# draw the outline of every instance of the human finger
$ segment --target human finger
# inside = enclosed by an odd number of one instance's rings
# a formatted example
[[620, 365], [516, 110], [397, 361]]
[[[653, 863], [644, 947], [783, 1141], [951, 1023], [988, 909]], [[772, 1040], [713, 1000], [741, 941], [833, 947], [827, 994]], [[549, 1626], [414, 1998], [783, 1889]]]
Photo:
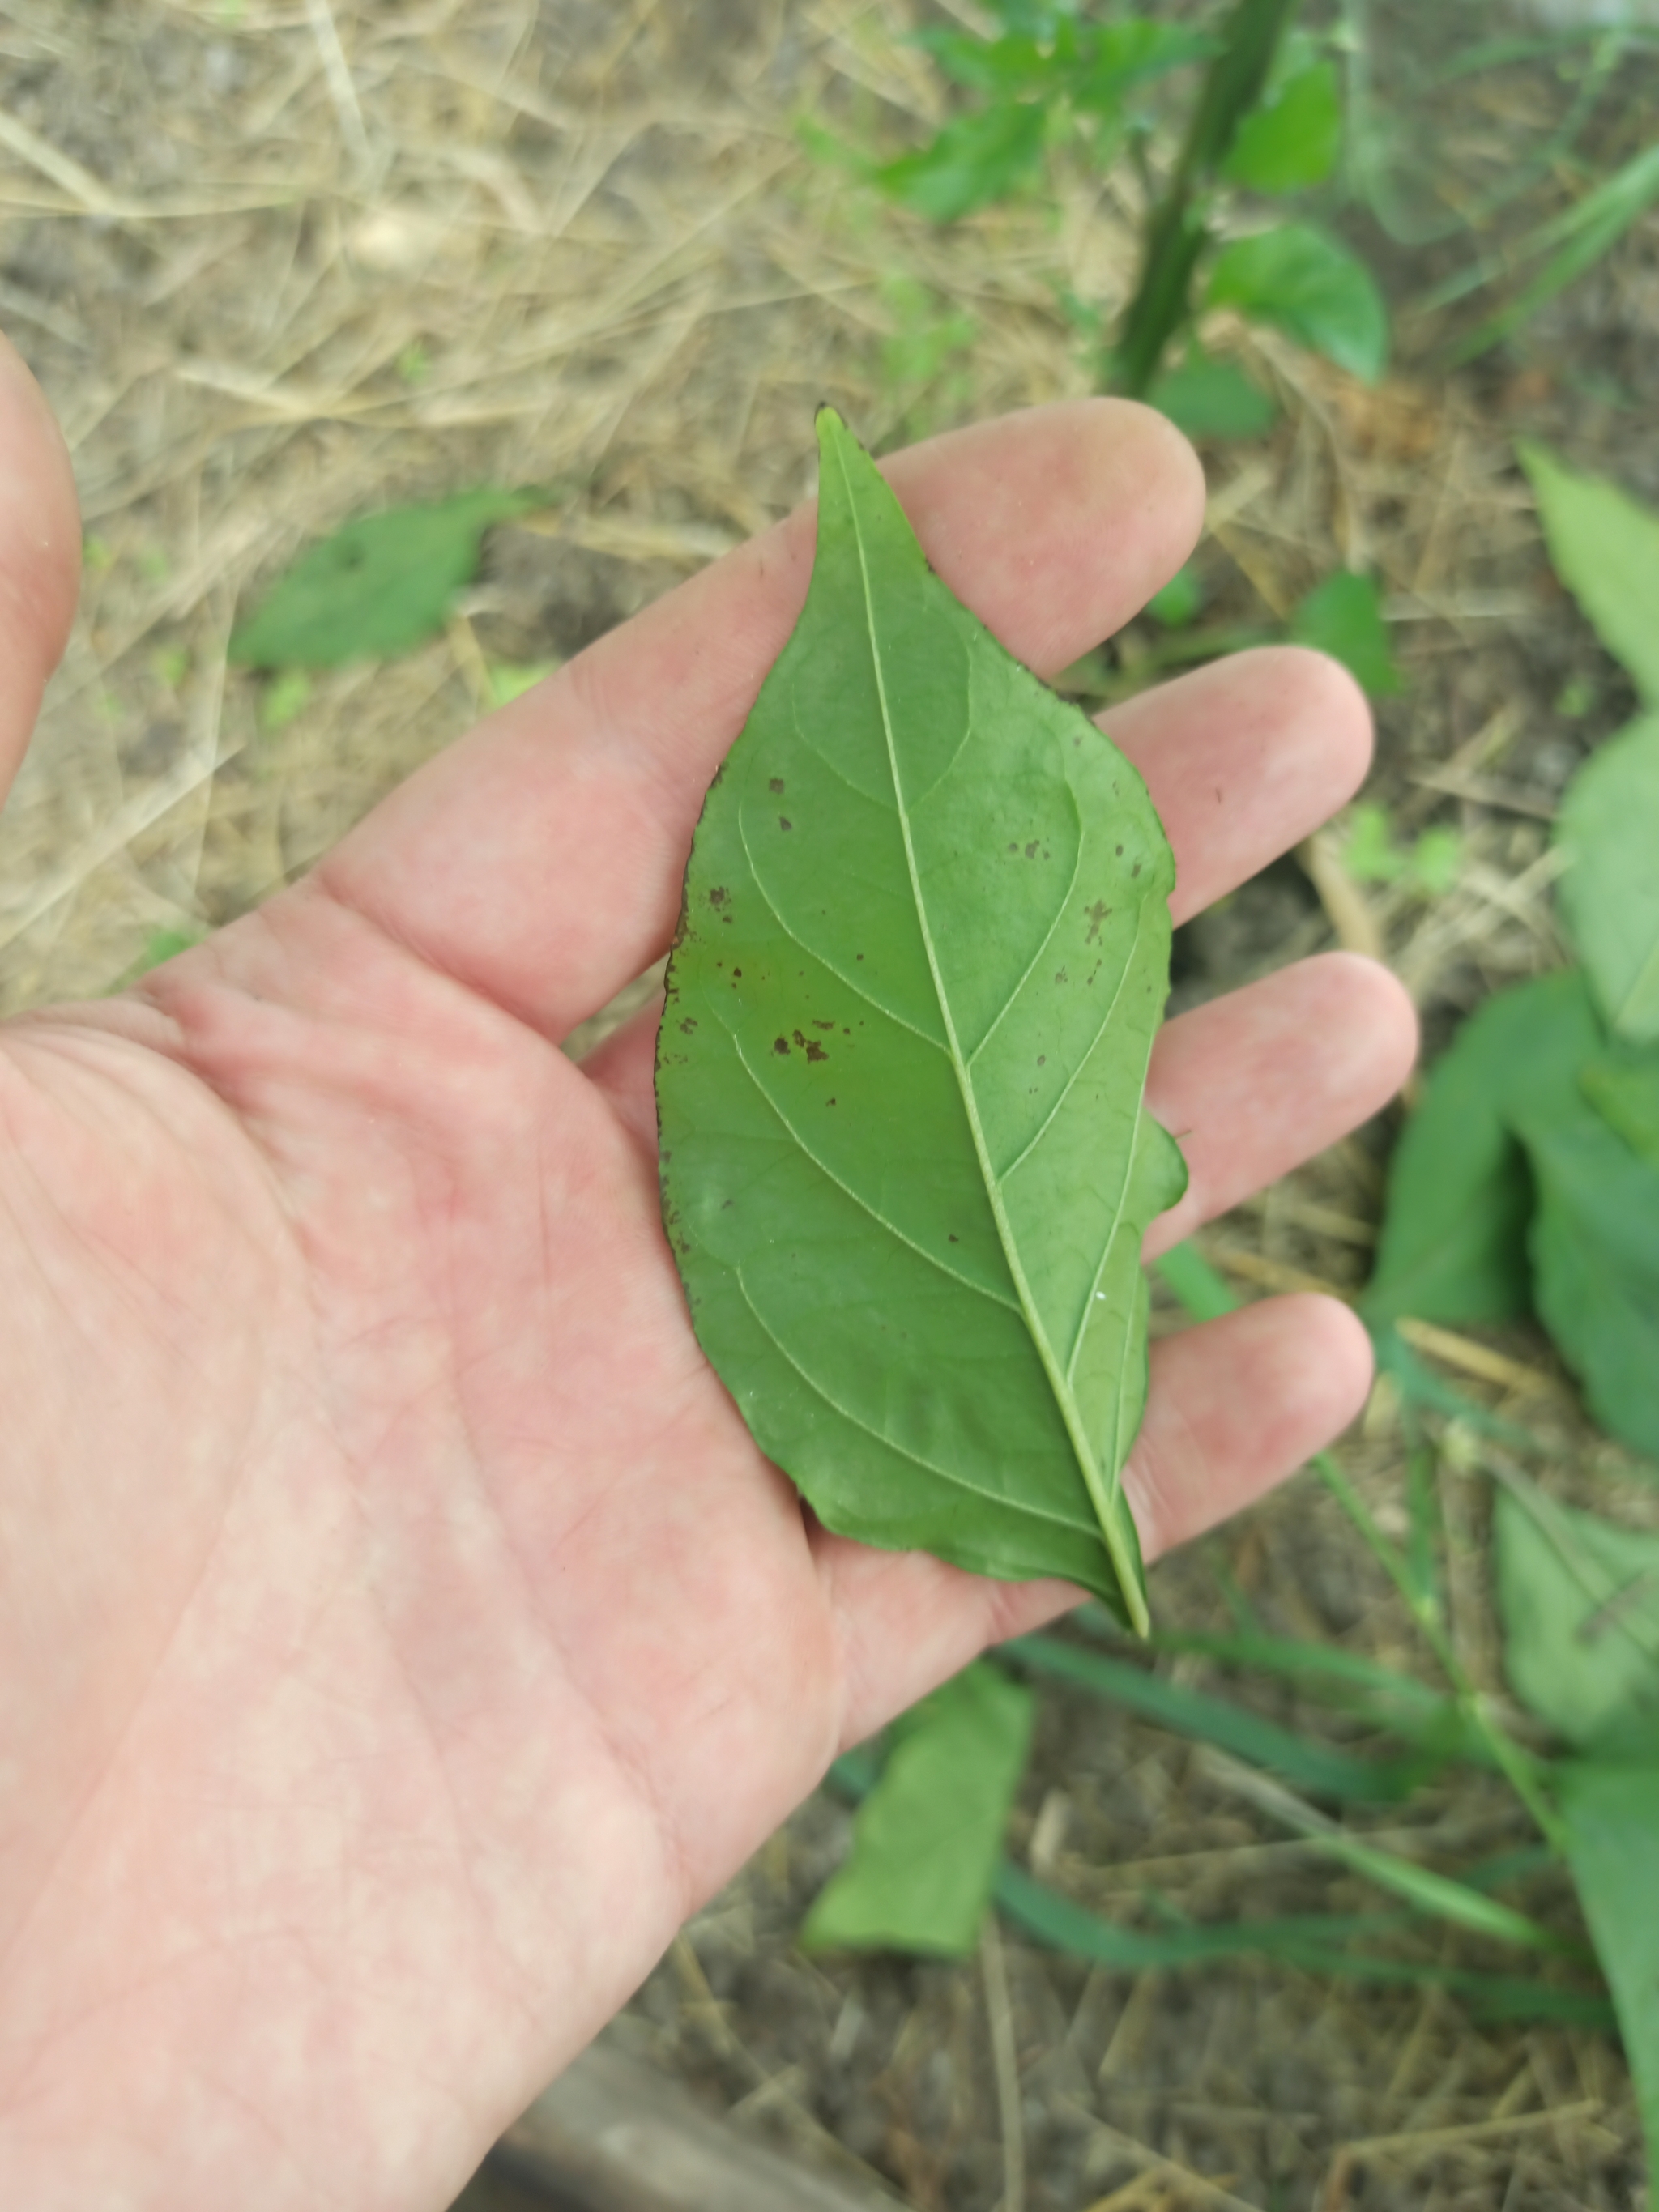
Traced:
[[1176, 1136], [1187, 1162], [1189, 1184], [1182, 1200], [1153, 1224], [1146, 1241], [1147, 1257], [1168, 1249], [1195, 1227], [1273, 1183], [1380, 1110], [1405, 1082], [1417, 1052], [1417, 1018], [1407, 993], [1385, 967], [1361, 957], [1339, 951], [1304, 961], [1172, 1020], [1159, 1032], [1149, 1073], [1146, 1098], [1152, 1115]]
[[1182, 922], [1245, 881], [1329, 818], [1360, 787], [1373, 749], [1371, 719], [1364, 694], [1345, 668], [1325, 655], [1301, 647], [1279, 647], [1236, 653], [1140, 696], [1102, 719], [1107, 731], [1141, 771], [1175, 854], [1177, 881], [1170, 905], [1174, 921]]
[[[1146, 1413], [1123, 1478], [1148, 1561], [1238, 1512], [1296, 1469], [1350, 1422], [1362, 1407], [1372, 1373], [1369, 1340], [1356, 1316], [1333, 1299], [1301, 1296], [1270, 1299], [1155, 1343]], [[860, 1741], [989, 1645], [1033, 1629], [1074, 1604], [1080, 1593], [1059, 1582], [1003, 1583], [946, 1566], [927, 1554], [882, 1552], [817, 1530], [814, 1539], [837, 1620], [845, 1692], [842, 1744]]]
[[[562, 1036], [662, 951], [678, 915], [688, 841], [706, 790], [799, 614], [811, 568], [812, 514], [805, 509], [707, 570], [489, 720], [401, 787], [322, 864], [314, 882], [426, 959], [550, 1035]], [[936, 571], [1023, 661], [1052, 673], [1121, 623], [1180, 565], [1200, 527], [1203, 482], [1190, 448], [1160, 416], [1127, 403], [1094, 399], [1044, 408], [933, 440], [884, 464]]]
[[72, 619], [79, 583], [80, 532], [72, 471], [61, 433], [33, 377], [9, 341], [0, 335], [0, 801], [9, 790], [34, 725], [46, 682], [61, 657]]

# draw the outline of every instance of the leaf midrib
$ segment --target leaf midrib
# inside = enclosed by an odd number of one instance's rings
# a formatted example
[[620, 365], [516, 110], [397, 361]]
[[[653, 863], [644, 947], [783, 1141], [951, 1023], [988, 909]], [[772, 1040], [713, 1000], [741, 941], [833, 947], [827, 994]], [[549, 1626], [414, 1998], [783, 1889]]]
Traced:
[[838, 454], [858, 558], [873, 673], [913, 901], [957, 1079], [988, 1198], [1024, 1319], [1070, 1438], [1133, 1628], [1142, 1636], [1150, 1632], [1150, 1620], [1134, 1562], [1129, 1558], [1116, 1524], [1117, 1480], [1108, 1486], [1082, 1423], [1080, 1408], [1040, 1319], [995, 1174], [942, 975], [920, 884], [910, 818], [897, 763], [895, 734], [877, 630], [869, 562], [852, 480]]

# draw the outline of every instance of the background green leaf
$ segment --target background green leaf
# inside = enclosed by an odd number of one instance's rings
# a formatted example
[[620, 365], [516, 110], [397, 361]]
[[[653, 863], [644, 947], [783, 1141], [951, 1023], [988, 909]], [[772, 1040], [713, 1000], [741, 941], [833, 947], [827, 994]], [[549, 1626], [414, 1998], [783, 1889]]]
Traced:
[[[1569, 862], [1556, 894], [1563, 920], [1587, 972], [1603, 1015], [1615, 1033], [1638, 1044], [1659, 1043], [1659, 712], [1646, 714], [1600, 747], [1576, 772], [1563, 799], [1555, 838]], [[1652, 557], [1659, 560], [1659, 537]]]
[[1192, 439], [1249, 439], [1265, 435], [1278, 418], [1275, 402], [1232, 362], [1212, 358], [1194, 349], [1183, 362], [1158, 377], [1148, 389], [1147, 399]]
[[1524, 1148], [1535, 1196], [1528, 1243], [1535, 1307], [1566, 1361], [1579, 1374], [1590, 1411], [1601, 1425], [1639, 1450], [1659, 1456], [1659, 1173], [1631, 1148], [1593, 1107], [1582, 1089], [1581, 1072], [1603, 1054], [1604, 1036], [1582, 974], [1569, 970], [1529, 985], [1538, 1012], [1528, 1063], [1504, 1104], [1505, 1117]]
[[1030, 1635], [1006, 1646], [1008, 1656], [1035, 1671], [1092, 1691], [1160, 1727], [1221, 1748], [1316, 1796], [1359, 1802], [1394, 1801], [1405, 1796], [1425, 1772], [1422, 1760], [1386, 1762], [1356, 1757], [1284, 1729], [1227, 1698], [1195, 1689], [1135, 1665], [1054, 1638]]
[[1213, 51], [1213, 40], [1184, 26], [1143, 18], [1125, 18], [1092, 27], [1080, 47], [1077, 66], [1067, 83], [1071, 101], [1080, 112], [1109, 112], [1116, 108], [1126, 93], [1181, 67], [1206, 58]]
[[1569, 1861], [1598, 1954], [1612, 1990], [1645, 2137], [1650, 2147], [1659, 2144], [1659, 1912], [1655, 1910], [1656, 1839], [1659, 1839], [1659, 1758], [1650, 1753], [1644, 1760], [1623, 1765], [1588, 1761], [1566, 1765], [1560, 1773], [1561, 1805], [1567, 1822]]
[[1206, 296], [1210, 307], [1229, 307], [1284, 330], [1291, 337], [1366, 381], [1376, 381], [1387, 362], [1389, 341], [1387, 311], [1380, 293], [1366, 266], [1334, 240], [1310, 225], [1290, 225], [1233, 240], [1221, 249], [1212, 267]]
[[983, 1573], [1067, 1575], [1146, 1625], [1139, 1547], [1117, 1478], [1145, 1403], [1146, 1291], [1138, 1258], [1144, 1226], [1185, 1184], [1178, 1150], [1145, 1109], [1145, 1073], [1168, 985], [1170, 848], [1138, 775], [1090, 721], [1016, 664], [932, 574], [895, 499], [836, 416], [822, 412], [818, 553], [805, 610], [708, 799], [694, 843], [658, 1048], [664, 1212], [700, 1340], [758, 1440], [831, 1528], [886, 1547], [919, 1547]]
[[1606, 479], [1572, 470], [1537, 441], [1522, 441], [1516, 451], [1534, 490], [1552, 564], [1583, 610], [1608, 652], [1626, 669], [1646, 702], [1659, 707], [1659, 517]]
[[923, 1702], [903, 1725], [881, 1776], [855, 1815], [852, 1852], [815, 1901], [799, 1936], [806, 1949], [885, 1948], [960, 1959], [975, 1949], [1001, 1855], [1003, 1836], [1029, 1749], [1035, 1702], [1032, 1693], [993, 1665], [977, 1662]]
[[1580, 1073], [1580, 1089], [1604, 1121], [1648, 1164], [1659, 1169], [1659, 1052], [1626, 1057], [1611, 1053], [1587, 1063]]
[[1266, 193], [1283, 193], [1309, 188], [1323, 181], [1334, 168], [1340, 141], [1341, 118], [1335, 64], [1322, 60], [1288, 78], [1272, 98], [1242, 118], [1220, 173], [1226, 181]]
[[1616, 1527], [1596, 1516], [1565, 1506], [1527, 1485], [1499, 1488], [1494, 1504], [1497, 1596], [1504, 1632], [1504, 1668], [1516, 1695], [1563, 1737], [1580, 1748], [1659, 1729], [1659, 1535]]
[[1506, 1115], [1509, 1104], [1528, 1087], [1539, 1053], [1552, 1051], [1557, 1034], [1579, 1035], [1571, 981], [1551, 976], [1517, 986], [1489, 999], [1460, 1029], [1451, 1047], [1433, 1066], [1421, 1102], [1407, 1121], [1394, 1154], [1375, 1269], [1360, 1310], [1373, 1326], [1406, 1315], [1452, 1323], [1508, 1318], [1527, 1312], [1530, 1301], [1526, 1236], [1534, 1199], [1525, 1156]]
[[489, 525], [546, 507], [549, 496], [542, 491], [482, 487], [440, 502], [394, 508], [354, 520], [301, 556], [276, 583], [253, 616], [233, 633], [229, 649], [232, 660], [256, 667], [323, 668], [361, 659], [384, 659], [407, 652], [441, 629], [454, 594], [476, 574], [483, 533]]
[[1293, 611], [1287, 629], [1291, 641], [1325, 652], [1343, 664], [1371, 697], [1398, 693], [1404, 687], [1393, 658], [1389, 627], [1382, 611], [1380, 594], [1373, 579], [1347, 571], [1338, 571], [1310, 592]]
[[881, 166], [873, 172], [873, 181], [890, 197], [939, 223], [948, 222], [1006, 195], [1036, 166], [1043, 142], [1044, 111], [1042, 105], [1008, 102], [966, 113], [946, 125], [927, 147]]

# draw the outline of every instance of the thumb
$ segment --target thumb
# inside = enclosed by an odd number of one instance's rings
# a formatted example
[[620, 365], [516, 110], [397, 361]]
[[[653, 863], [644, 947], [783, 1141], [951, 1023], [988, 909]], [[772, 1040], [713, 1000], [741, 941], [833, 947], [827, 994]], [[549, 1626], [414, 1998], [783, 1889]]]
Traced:
[[80, 535], [76, 499], [69, 456], [58, 426], [33, 377], [9, 341], [0, 335], [0, 801], [9, 789], [34, 724], [45, 684], [62, 654], [76, 605], [80, 570]]

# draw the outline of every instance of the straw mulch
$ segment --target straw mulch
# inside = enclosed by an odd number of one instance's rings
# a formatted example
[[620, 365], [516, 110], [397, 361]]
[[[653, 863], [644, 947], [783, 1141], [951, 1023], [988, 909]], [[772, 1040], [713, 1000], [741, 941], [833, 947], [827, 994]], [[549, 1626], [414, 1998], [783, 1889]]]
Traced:
[[[99, 10], [18, 0], [0, 25], [0, 314], [46, 384], [73, 448], [88, 539], [81, 619], [0, 836], [0, 1012], [112, 988], [165, 933], [196, 933], [256, 905], [488, 703], [500, 670], [563, 658], [801, 496], [814, 402], [830, 398], [877, 447], [964, 418], [1090, 389], [1091, 364], [1059, 296], [1114, 305], [1133, 278], [1136, 185], [1059, 165], [1052, 198], [938, 233], [887, 210], [802, 149], [799, 118], [895, 147], [940, 112], [905, 0], [134, 0]], [[993, 1930], [969, 1968], [804, 1962], [790, 1936], [846, 1838], [845, 1811], [815, 1800], [688, 1931], [617, 2031], [807, 2157], [874, 2171], [921, 2212], [1159, 2212], [1182, 2206], [1629, 2207], [1638, 2185], [1639, 2136], [1617, 2043], [1592, 2031], [1481, 2024], [1443, 1992], [1331, 1986], [1266, 1962], [1135, 1980], [1041, 1954]], [[1376, 787], [1402, 833], [1435, 821], [1462, 830], [1464, 865], [1444, 897], [1354, 886], [1321, 840], [1186, 933], [1179, 976], [1188, 1001], [1337, 940], [1382, 954], [1412, 986], [1435, 1037], [1490, 988], [1557, 962], [1548, 826], [1566, 775], [1629, 702], [1546, 570], [1511, 434], [1540, 427], [1579, 456], [1659, 480], [1659, 445], [1578, 372], [1640, 391], [1659, 320], [1653, 227], [1638, 230], [1521, 359], [1454, 382], [1420, 369], [1367, 392], [1291, 350], [1222, 325], [1212, 340], [1250, 356], [1284, 404], [1271, 441], [1214, 455], [1202, 572], [1218, 618], [1267, 622], [1341, 561], [1382, 575], [1409, 689], [1383, 709]], [[1045, 1691], [1039, 1747], [1011, 1841], [1016, 1856], [1079, 1899], [1121, 1917], [1372, 1910], [1376, 1894], [1279, 1826], [1233, 1769], [1097, 1704]], [[233, 620], [301, 544], [362, 510], [486, 482], [549, 486], [547, 514], [493, 534], [485, 571], [438, 641], [393, 665], [342, 670], [283, 698], [227, 663]], [[1218, 1564], [1275, 1626], [1418, 1668], [1400, 1609], [1323, 1495], [1305, 1483], [1156, 1577], [1165, 1622], [1219, 1625]], [[1210, 1232], [1206, 1249], [1242, 1291], [1364, 1281], [1389, 1131], [1365, 1131]], [[1425, 1346], [1474, 1394], [1554, 1440], [1558, 1486], [1656, 1524], [1659, 1495], [1587, 1427], [1540, 1338], [1519, 1330]], [[1454, 1870], [1527, 1844], [1525, 1818], [1496, 1784], [1459, 1775], [1381, 1825], [1391, 1846]], [[1452, 1454], [1443, 1475], [1454, 1634], [1475, 1679], [1503, 1692], [1482, 1550], [1489, 1485], [1477, 1455]], [[1484, 88], [1462, 148], [1476, 171], [1557, 116], [1566, 92], [1546, 74]], [[1399, 1409], [1381, 1392], [1343, 1458], [1387, 1526], [1402, 1528]], [[1516, 1960], [1429, 1929], [1414, 1955], [1516, 1972]], [[1139, 681], [1160, 641], [1139, 623], [1113, 647], [1110, 682]], [[1504, 1894], [1571, 1925], [1563, 1878], [1545, 1871]], [[1330, 1723], [1259, 1684], [1240, 1692], [1310, 1731]]]

